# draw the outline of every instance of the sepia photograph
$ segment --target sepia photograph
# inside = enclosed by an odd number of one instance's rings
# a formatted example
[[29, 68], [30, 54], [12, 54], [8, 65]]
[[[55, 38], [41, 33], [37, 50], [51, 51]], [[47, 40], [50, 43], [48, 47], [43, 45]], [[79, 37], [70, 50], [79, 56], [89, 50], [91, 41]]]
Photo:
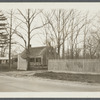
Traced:
[[0, 3], [0, 81], [0, 93], [13, 92], [35, 92], [33, 93], [42, 92], [55, 92], [63, 93], [70, 92], [68, 93], [75, 92], [92, 92], [92, 93], [96, 92], [100, 93], [100, 3], [8, 3]]

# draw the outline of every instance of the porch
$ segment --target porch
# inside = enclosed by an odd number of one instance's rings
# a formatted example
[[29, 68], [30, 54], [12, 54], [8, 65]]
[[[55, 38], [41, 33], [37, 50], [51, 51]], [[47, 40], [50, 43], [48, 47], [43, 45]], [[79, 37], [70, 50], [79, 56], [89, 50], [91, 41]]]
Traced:
[[41, 66], [39, 65], [43, 65], [43, 58], [41, 57], [32, 57], [34, 58], [30, 58], [30, 65], [32, 66], [37, 65]]

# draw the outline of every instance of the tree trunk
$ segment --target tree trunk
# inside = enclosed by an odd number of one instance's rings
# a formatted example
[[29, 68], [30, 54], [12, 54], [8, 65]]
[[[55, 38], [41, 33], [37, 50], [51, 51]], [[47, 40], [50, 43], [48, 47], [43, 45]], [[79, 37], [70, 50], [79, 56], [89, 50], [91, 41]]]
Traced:
[[60, 46], [58, 44], [58, 60], [60, 57]]
[[[72, 31], [72, 34], [71, 34], [71, 59], [73, 59], [73, 31]], [[73, 30], [73, 29], [72, 29]]]
[[11, 68], [11, 40], [12, 28], [12, 12], [11, 10], [11, 14], [10, 23], [10, 28], [9, 41], [9, 68]]
[[62, 57], [64, 60], [65, 56], [65, 48], [64, 44], [65, 44], [63, 39], [63, 48]]
[[86, 43], [85, 45], [86, 38], [85, 40], [86, 37], [84, 32], [84, 40], [83, 51], [83, 57], [85, 60], [86, 56]]
[[27, 57], [27, 69], [30, 70], [30, 20], [29, 15], [30, 17], [30, 9], [28, 9], [28, 44]]

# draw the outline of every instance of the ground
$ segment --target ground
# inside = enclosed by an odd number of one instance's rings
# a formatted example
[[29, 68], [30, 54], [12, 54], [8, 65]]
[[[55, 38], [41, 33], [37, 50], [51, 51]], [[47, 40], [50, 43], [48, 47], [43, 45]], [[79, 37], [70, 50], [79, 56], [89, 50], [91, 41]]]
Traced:
[[[46, 79], [38, 77], [34, 77], [33, 74], [37, 73], [37, 71], [29, 72], [31, 71], [20, 71], [16, 72], [18, 71], [15, 71], [11, 72], [4, 72], [0, 73], [0, 80], [3, 80], [1, 81], [0, 82], [0, 92], [99, 92], [100, 90], [100, 84], [94, 83], [91, 84], [86, 82], [78, 82], [72, 81], [74, 82], [70, 81], [58, 80]], [[27, 74], [26, 76], [23, 74]], [[40, 71], [39, 72], [40, 74]]]
[[88, 74], [78, 73], [74, 73], [68, 72], [70, 73], [66, 72], [48, 72], [38, 73], [40, 72], [36, 73], [35, 72], [34, 76], [39, 77], [51, 79], [61, 80], [72, 81], [84, 82], [91, 83], [100, 83], [100, 74]]
[[24, 71], [8, 70], [4, 71], [0, 71], [0, 80], [3, 80], [1, 81], [0, 82], [0, 92], [27, 92], [31, 91], [36, 92], [95, 92], [100, 91], [100, 74], [85, 74], [69, 73], [54, 72], [50, 72], [46, 70], [29, 71]]
[[25, 77], [23, 78], [28, 77], [34, 78], [32, 77], [38, 77], [48, 79], [57, 80], [72, 81], [84, 82], [91, 83], [100, 83], [100, 74], [82, 74], [82, 73], [80, 74], [76, 73], [72, 73], [58, 72], [52, 72], [45, 70], [39, 70], [35, 71], [15, 71], [1, 72], [0, 75], [4, 75], [16, 77]]

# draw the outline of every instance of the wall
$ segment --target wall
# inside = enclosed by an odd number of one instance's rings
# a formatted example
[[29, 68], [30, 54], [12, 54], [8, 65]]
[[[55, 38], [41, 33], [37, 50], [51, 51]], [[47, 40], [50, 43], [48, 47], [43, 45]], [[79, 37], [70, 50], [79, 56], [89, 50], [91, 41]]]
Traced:
[[18, 55], [18, 63], [17, 70], [27, 70], [27, 61], [24, 59], [20, 57], [22, 56]]
[[84, 59], [80, 59], [78, 60], [49, 60], [48, 63], [48, 70], [51, 71], [59, 71], [64, 72], [62, 71], [67, 72], [76, 72], [91, 73], [100, 73], [100, 60], [92, 59], [90, 59], [86, 60], [88, 59], [82, 60]]

